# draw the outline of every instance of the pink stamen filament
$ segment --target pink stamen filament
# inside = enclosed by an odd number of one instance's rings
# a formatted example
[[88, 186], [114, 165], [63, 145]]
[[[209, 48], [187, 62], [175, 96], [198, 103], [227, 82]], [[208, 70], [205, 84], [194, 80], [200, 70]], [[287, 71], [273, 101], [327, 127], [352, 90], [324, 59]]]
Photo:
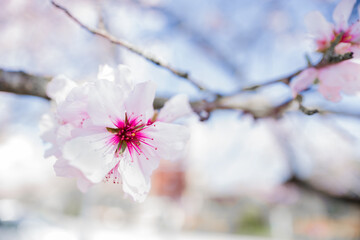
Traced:
[[119, 163], [111, 170], [110, 171], [105, 177], [104, 182], [111, 182], [115, 184], [119, 184], [121, 179], [120, 176], [120, 175], [117, 169], [118, 169], [118, 167]]
[[[131, 159], [133, 159], [132, 157], [134, 152], [140, 156], [141, 155], [145, 156], [148, 161], [149, 159], [141, 148], [141, 144], [148, 146], [155, 150], [158, 149], [147, 141], [153, 141], [154, 139], [147, 136], [142, 131], [152, 126], [156, 126], [150, 121], [145, 121], [149, 124], [144, 124], [142, 119], [142, 115], [133, 118], [134, 112], [129, 117], [125, 112], [125, 120], [119, 120], [113, 121], [110, 115], [109, 117], [113, 123], [116, 128], [107, 128], [108, 132], [113, 134], [111, 138], [106, 143], [114, 148], [110, 148], [115, 150], [115, 157], [117, 158], [127, 149], [130, 155]], [[119, 174], [117, 170], [118, 163], [107, 175], [103, 181], [108, 181], [112, 178], [114, 183], [119, 183]], [[125, 145], [123, 148], [123, 143]]]

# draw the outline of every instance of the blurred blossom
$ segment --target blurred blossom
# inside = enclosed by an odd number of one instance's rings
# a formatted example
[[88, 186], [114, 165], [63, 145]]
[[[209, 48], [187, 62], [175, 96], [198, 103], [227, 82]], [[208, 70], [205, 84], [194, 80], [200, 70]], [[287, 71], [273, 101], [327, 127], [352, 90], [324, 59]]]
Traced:
[[338, 37], [336, 36], [342, 35], [340, 39], [340, 44], [338, 44], [342, 46], [342, 50], [347, 45], [347, 51], [337, 52], [341, 54], [348, 52], [353, 52], [356, 58], [359, 54], [360, 28], [360, 23], [359, 21], [349, 26], [348, 21], [355, 4], [357, 0], [341, 0], [335, 9], [333, 13], [333, 18], [335, 25], [326, 21], [319, 11], [312, 12], [307, 15], [305, 19], [306, 24], [309, 32], [315, 38], [319, 52], [323, 51], [330, 47], [330, 43]]
[[303, 71], [291, 82], [290, 86], [292, 89], [294, 97], [295, 96], [302, 91], [309, 88], [314, 82], [317, 78], [319, 81], [319, 91], [326, 99], [330, 101], [337, 102], [342, 99], [341, 94], [342, 93], [353, 95], [360, 91], [360, 63], [355, 60], [349, 60], [333, 65], [325, 67], [319, 69], [313, 68], [309, 68]]
[[[305, 20], [309, 33], [315, 38], [317, 45], [317, 51], [324, 53], [324, 59], [329, 58], [329, 53], [334, 52], [340, 54], [352, 53], [355, 59], [359, 57], [360, 25], [359, 21], [349, 26], [348, 22], [356, 0], [342, 0], [335, 9], [333, 15], [335, 25], [327, 22], [320, 12], [316, 11], [310, 13], [306, 16]], [[291, 86], [294, 96], [310, 87], [317, 79], [319, 82], [319, 92], [328, 100], [335, 102], [341, 101], [341, 93], [353, 95], [360, 91], [360, 68], [358, 60], [348, 60], [329, 66], [311, 67], [303, 71], [291, 82]], [[335, 47], [330, 45], [338, 38], [339, 40]]]

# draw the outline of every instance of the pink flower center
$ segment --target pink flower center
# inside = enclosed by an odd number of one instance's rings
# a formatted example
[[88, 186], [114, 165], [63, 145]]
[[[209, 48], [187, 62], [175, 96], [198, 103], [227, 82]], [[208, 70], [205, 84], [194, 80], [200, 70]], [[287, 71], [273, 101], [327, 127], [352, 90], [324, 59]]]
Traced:
[[[152, 142], [154, 139], [147, 136], [144, 132], [144, 130], [150, 127], [156, 127], [153, 121], [149, 120], [145, 125], [142, 119], [142, 115], [137, 117], [133, 117], [134, 113], [129, 116], [125, 113], [125, 120], [118, 120], [114, 121], [115, 128], [111, 128], [107, 127], [107, 131], [113, 134], [113, 135], [107, 143], [112, 146], [117, 146], [115, 152], [115, 157], [119, 157], [127, 148], [132, 159], [133, 154], [144, 155], [148, 161], [149, 159], [143, 151], [143, 146], [145, 145], [157, 151], [157, 147], [154, 147]], [[108, 182], [111, 178], [114, 183], [119, 183], [119, 179], [120, 177], [117, 168], [118, 168], [118, 164], [109, 172], [104, 180]]]
[[340, 42], [349, 43], [353, 40], [353, 37], [348, 31], [344, 33]]
[[115, 153], [117, 157], [124, 152], [127, 147], [131, 156], [135, 152], [140, 155], [144, 153], [141, 148], [142, 143], [156, 150], [158, 149], [151, 144], [154, 139], [147, 136], [144, 132], [144, 130], [151, 126], [155, 127], [152, 121], [148, 121], [145, 125], [142, 119], [142, 115], [136, 117], [132, 117], [133, 113], [129, 118], [125, 113], [125, 120], [118, 120], [114, 122], [116, 128], [112, 128], [106, 127], [107, 131], [115, 135], [110, 139], [109, 144], [118, 145]]

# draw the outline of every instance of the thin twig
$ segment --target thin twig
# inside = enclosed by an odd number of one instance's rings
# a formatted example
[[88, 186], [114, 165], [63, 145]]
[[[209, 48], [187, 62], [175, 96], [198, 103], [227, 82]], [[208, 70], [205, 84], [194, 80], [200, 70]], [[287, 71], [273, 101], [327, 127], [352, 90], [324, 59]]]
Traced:
[[302, 95], [298, 94], [295, 98], [296, 102], [297, 101], [299, 105], [299, 110], [305, 114], [308, 115], [313, 115], [320, 112], [319, 111], [318, 109], [310, 109], [306, 107], [302, 104], [303, 99]]
[[121, 46], [138, 55], [142, 57], [156, 65], [161, 67], [169, 71], [175, 75], [181, 78], [185, 79], [198, 89], [201, 90], [205, 90], [205, 88], [203, 87], [192, 78], [190, 77], [189, 73], [176, 69], [154, 57], [146, 54], [139, 48], [125, 41], [126, 40], [119, 39], [114, 36], [110, 34], [105, 30], [101, 29], [102, 30], [92, 28], [86, 25], [79, 20], [73, 15], [64, 7], [60, 5], [53, 1], [50, 2], [57, 8], [63, 11], [67, 16], [84, 29], [93, 34], [101, 37], [109, 41], [114, 44]]
[[254, 91], [260, 88], [275, 84], [279, 83], [283, 83], [287, 85], [289, 85], [291, 80], [296, 76], [306, 69], [307, 68], [301, 69], [287, 76], [282, 78], [269, 81], [259, 84], [249, 86], [238, 89], [232, 93], [226, 96], [228, 97], [235, 96], [244, 92], [250, 91]]

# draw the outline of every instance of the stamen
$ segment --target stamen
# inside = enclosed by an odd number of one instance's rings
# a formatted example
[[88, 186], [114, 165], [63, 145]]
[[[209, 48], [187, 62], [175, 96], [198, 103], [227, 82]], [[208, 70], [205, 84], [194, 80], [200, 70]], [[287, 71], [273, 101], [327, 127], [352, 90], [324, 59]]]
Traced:
[[[154, 138], [146, 136], [143, 131], [151, 126], [157, 127], [156, 125], [151, 123], [147, 120], [145, 125], [142, 114], [136, 117], [133, 111], [130, 115], [129, 115], [125, 112], [125, 119], [121, 120], [113, 121], [115, 128], [108, 127], [106, 128], [108, 132], [113, 134], [113, 137], [109, 139], [106, 143], [110, 146], [106, 149], [106, 153], [111, 150], [114, 151], [114, 155], [117, 159], [127, 148], [133, 163], [133, 155], [134, 151], [138, 156], [142, 155], [148, 160], [149, 160], [148, 156], [144, 152], [141, 144], [148, 146], [157, 151], [156, 147], [149, 143], [149, 141], [154, 141]], [[110, 174], [105, 179], [111, 178], [112, 173], [108, 173]]]
[[106, 182], [110, 182], [110, 181], [115, 184], [119, 184], [121, 180], [120, 174], [117, 169], [119, 164], [120, 163], [116, 164], [114, 168], [109, 171], [109, 172], [105, 177], [103, 181]]
[[147, 145], [155, 149], [156, 150], [158, 149], [156, 148], [152, 145], [148, 143], [141, 139], [138, 140], [138, 141]]

